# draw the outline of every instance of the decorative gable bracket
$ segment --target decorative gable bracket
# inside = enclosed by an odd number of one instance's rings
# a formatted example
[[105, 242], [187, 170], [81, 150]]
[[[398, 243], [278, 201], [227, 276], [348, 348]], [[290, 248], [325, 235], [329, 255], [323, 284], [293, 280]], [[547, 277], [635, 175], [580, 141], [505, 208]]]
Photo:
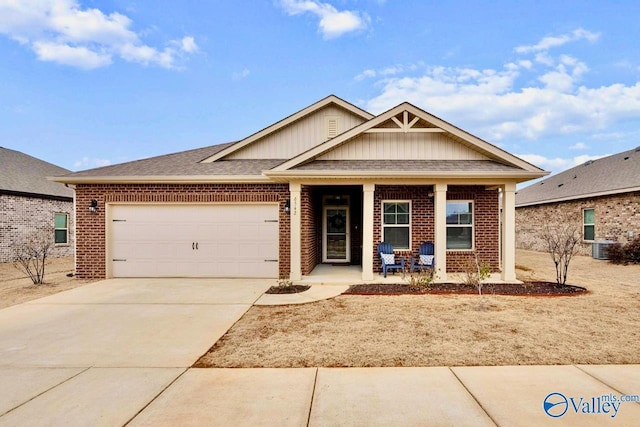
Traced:
[[[363, 132], [365, 133], [442, 133], [446, 131], [437, 127], [424, 127], [415, 126], [422, 120], [417, 116], [413, 116], [410, 120], [409, 112], [405, 110], [402, 113], [402, 122], [397, 116], [391, 117], [391, 120], [384, 123], [384, 125], [388, 125], [392, 127], [383, 127], [385, 126], [371, 128]], [[394, 124], [398, 127], [393, 127], [392, 124]]]

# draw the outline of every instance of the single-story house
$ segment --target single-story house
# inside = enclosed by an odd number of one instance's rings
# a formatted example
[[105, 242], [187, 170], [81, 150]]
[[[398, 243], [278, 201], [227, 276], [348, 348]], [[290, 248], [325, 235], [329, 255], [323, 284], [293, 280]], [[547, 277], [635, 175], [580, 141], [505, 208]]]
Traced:
[[[475, 253], [505, 280], [515, 280], [515, 184], [546, 175], [543, 170], [406, 102], [375, 116], [335, 96], [329, 96], [237, 142], [213, 146], [65, 175], [54, 180], [75, 186], [77, 226], [77, 276], [93, 278], [147, 276], [269, 277], [299, 281], [319, 264], [343, 265], [347, 263], [362, 266], [362, 281], [372, 280], [381, 269], [375, 246], [383, 240], [393, 245], [397, 256], [415, 254], [423, 241], [434, 241], [437, 274], [443, 280], [449, 272], [461, 271]], [[499, 197], [505, 206], [500, 214]]]
[[628, 151], [595, 160], [591, 160], [522, 189], [516, 192], [516, 225], [517, 247], [538, 250], [545, 250], [544, 243], [540, 237], [541, 224], [559, 220], [572, 222], [581, 235], [578, 253], [591, 256], [593, 242], [610, 240], [625, 243], [640, 235], [640, 147]]
[[73, 215], [73, 190], [59, 183], [50, 181], [46, 177], [70, 173], [70, 171], [17, 151], [0, 147], [0, 262], [10, 262], [15, 260], [14, 245], [36, 237], [49, 237], [54, 244], [49, 256], [54, 257], [72, 256], [74, 248]]

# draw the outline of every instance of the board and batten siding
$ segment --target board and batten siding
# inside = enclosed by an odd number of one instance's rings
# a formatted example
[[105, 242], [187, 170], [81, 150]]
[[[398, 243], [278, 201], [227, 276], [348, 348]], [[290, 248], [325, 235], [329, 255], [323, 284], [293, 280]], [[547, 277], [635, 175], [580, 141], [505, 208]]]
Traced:
[[364, 119], [341, 108], [332, 105], [321, 109], [269, 135], [226, 157], [228, 159], [287, 159], [292, 158], [327, 140], [328, 118], [337, 118], [338, 127], [337, 135], [363, 123]]
[[391, 132], [389, 133], [368, 133], [360, 136], [320, 156], [317, 160], [404, 160], [408, 159], [415, 160], [488, 160], [488, 157], [454, 140], [443, 133], [405, 133]]

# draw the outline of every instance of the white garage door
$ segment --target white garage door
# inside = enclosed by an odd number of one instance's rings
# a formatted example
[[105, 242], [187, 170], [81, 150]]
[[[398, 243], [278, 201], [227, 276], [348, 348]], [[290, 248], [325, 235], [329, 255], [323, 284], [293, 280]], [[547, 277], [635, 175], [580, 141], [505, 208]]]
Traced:
[[108, 226], [109, 239], [108, 258], [112, 277], [249, 277], [278, 278], [278, 206], [261, 204], [231, 204], [223, 205], [111, 205]]

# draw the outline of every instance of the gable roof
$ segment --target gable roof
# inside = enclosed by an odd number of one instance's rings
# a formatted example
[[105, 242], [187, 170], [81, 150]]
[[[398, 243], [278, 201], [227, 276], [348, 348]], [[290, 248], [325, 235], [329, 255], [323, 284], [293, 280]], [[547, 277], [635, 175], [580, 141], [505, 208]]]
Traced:
[[[523, 179], [537, 178], [549, 174], [543, 170], [441, 119], [409, 103], [405, 102], [381, 114], [362, 124], [344, 132], [334, 138], [322, 143], [266, 172], [266, 176], [292, 175], [306, 164], [312, 162], [317, 162], [319, 157], [351, 141], [367, 132], [424, 132], [445, 133], [454, 140], [486, 156], [490, 162], [499, 163], [508, 167], [501, 172], [512, 175], [517, 174]], [[416, 128], [411, 127], [420, 122], [424, 123], [422, 127]], [[396, 116], [404, 116], [404, 122], [399, 121]], [[395, 124], [395, 128], [388, 127], [387, 123]], [[433, 163], [426, 162], [423, 166], [433, 165]], [[424, 169], [418, 169], [410, 172], [419, 172]], [[409, 114], [414, 118], [409, 122]], [[362, 163], [363, 168], [367, 163]], [[403, 171], [408, 171], [403, 166]], [[460, 172], [466, 172], [463, 168]]]
[[637, 191], [640, 191], [640, 146], [638, 148], [595, 160], [589, 161], [520, 190], [516, 194], [516, 206], [520, 207], [550, 203]]
[[28, 196], [52, 198], [59, 198], [71, 201], [74, 194], [72, 189], [67, 188], [59, 183], [49, 181], [47, 177], [69, 173], [70, 171], [61, 167], [52, 164], [20, 152], [2, 147], [0, 147], [0, 193], [7, 193]]
[[209, 157], [203, 160], [204, 163], [212, 162], [223, 158], [231, 154], [240, 150], [250, 144], [265, 136], [273, 133], [329, 105], [334, 104], [366, 120], [373, 118], [373, 115], [346, 101], [334, 95], [330, 95], [325, 98], [263, 129], [237, 142]]
[[[408, 179], [453, 179], [514, 180], [519, 182], [544, 176], [547, 172], [408, 103], [403, 103], [378, 116], [374, 116], [332, 95], [238, 142], [217, 145], [68, 174], [53, 180], [65, 183], [135, 183], [210, 182], [237, 183], [286, 181], [291, 178], [342, 178], [349, 177], [372, 179], [379, 177]], [[252, 143], [256, 143], [292, 124], [304, 120], [315, 120], [316, 113], [331, 105], [342, 109], [365, 121], [330, 139], [314, 141], [318, 145], [290, 158], [244, 158], [235, 154]], [[355, 146], [349, 144], [355, 141], [368, 147], [370, 137], [382, 134], [396, 149], [408, 141], [404, 134], [422, 133], [418, 139], [409, 138], [410, 144], [417, 143], [420, 150], [432, 144], [440, 155], [425, 153], [417, 158], [408, 151], [399, 153], [396, 161], [391, 161], [386, 157], [351, 157], [339, 155], [342, 148]], [[450, 155], [450, 147], [455, 147], [457, 155]]]

